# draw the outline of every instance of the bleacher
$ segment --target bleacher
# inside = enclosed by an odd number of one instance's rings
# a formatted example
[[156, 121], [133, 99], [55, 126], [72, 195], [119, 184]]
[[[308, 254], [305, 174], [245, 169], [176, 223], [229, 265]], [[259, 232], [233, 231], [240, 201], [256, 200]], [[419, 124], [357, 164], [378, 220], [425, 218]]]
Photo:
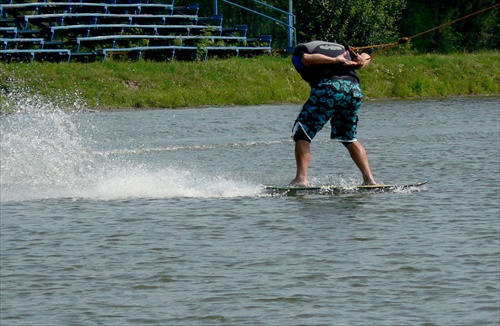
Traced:
[[198, 59], [205, 60], [210, 56], [243, 55], [255, 55], [271, 51], [271, 36], [247, 37], [247, 25], [223, 26], [223, 16], [199, 17], [199, 4], [190, 4], [186, 6], [175, 6], [173, 1], [167, 4], [156, 3], [151, 0], [0, 0], [0, 60], [9, 62], [13, 60], [85, 61], [104, 60], [113, 57], [124, 57], [135, 60], [142, 58], [157, 60], [171, 60], [175, 59], [188, 60]]

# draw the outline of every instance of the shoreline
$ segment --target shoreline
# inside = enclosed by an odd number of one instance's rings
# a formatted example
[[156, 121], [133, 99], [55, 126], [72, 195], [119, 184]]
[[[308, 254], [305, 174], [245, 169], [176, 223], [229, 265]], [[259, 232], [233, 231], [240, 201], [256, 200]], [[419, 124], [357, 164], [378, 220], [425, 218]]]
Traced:
[[[130, 62], [112, 61], [88, 63], [0, 63], [0, 112], [6, 111], [7, 93], [15, 91], [24, 94], [39, 95], [63, 106], [81, 103], [87, 110], [138, 110], [246, 106], [252, 105], [301, 104], [308, 98], [310, 87], [293, 68], [289, 58], [272, 55], [264, 55], [253, 58], [236, 57], [222, 60], [216, 59], [199, 62], [156, 62], [146, 61]], [[358, 71], [365, 101], [402, 100], [415, 100], [431, 98], [446, 98], [458, 96], [500, 96], [500, 51], [487, 51], [478, 53], [432, 54], [417, 55], [412, 54], [380, 56], [364, 69]]]
[[[236, 105], [218, 105], [198, 106], [178, 107], [172, 108], [173, 107], [138, 108], [131, 107], [125, 108], [97, 108], [85, 109], [82, 111], [93, 113], [105, 112], [126, 111], [156, 110], [172, 110], [195, 109], [225, 108], [230, 109], [234, 107], [245, 107], [254, 106], [258, 107], [263, 106], [280, 106], [284, 105], [297, 106], [301, 106], [306, 100], [305, 98], [303, 102], [264, 103], [260, 104]], [[405, 101], [445, 100], [453, 98], [498, 98], [500, 101], [500, 94], [493, 94], [481, 95], [472, 94], [470, 95], [452, 95], [436, 97], [404, 97], [400, 98], [396, 97], [386, 98], [367, 98], [363, 99], [362, 103], [365, 104], [368, 102], [382, 102]]]

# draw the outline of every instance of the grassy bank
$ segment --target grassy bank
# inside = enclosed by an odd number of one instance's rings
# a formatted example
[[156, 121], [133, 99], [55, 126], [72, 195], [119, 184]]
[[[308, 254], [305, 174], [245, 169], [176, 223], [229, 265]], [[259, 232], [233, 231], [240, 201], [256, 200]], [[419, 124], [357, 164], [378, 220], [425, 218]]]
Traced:
[[[82, 64], [78, 63], [38, 63], [10, 64], [0, 63], [0, 105], [6, 100], [5, 91], [21, 88], [25, 91], [32, 92], [51, 97], [78, 97], [89, 108], [107, 109], [120, 108], [170, 108], [208, 106], [253, 105], [279, 103], [302, 103], [308, 95], [309, 87], [294, 70], [289, 59], [277, 56], [262, 56], [257, 58], [233, 58], [225, 60], [211, 60], [204, 62], [123, 62], [111, 61]], [[359, 71], [366, 99], [429, 97], [471, 95], [500, 95], [500, 52], [492, 51], [473, 54], [429, 55], [405, 55], [376, 57], [366, 69]]]

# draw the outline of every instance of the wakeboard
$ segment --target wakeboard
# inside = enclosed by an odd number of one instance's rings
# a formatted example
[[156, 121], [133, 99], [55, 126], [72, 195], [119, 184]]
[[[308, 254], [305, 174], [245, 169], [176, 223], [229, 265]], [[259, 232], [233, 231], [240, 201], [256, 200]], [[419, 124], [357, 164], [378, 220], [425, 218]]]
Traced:
[[265, 186], [265, 192], [272, 195], [287, 196], [314, 195], [327, 195], [343, 193], [370, 192], [396, 192], [400, 190], [411, 189], [423, 186], [428, 182], [424, 181], [410, 184], [396, 185], [387, 184], [367, 185], [348, 186], [344, 185], [332, 185], [310, 186], [303, 187], [285, 186]]

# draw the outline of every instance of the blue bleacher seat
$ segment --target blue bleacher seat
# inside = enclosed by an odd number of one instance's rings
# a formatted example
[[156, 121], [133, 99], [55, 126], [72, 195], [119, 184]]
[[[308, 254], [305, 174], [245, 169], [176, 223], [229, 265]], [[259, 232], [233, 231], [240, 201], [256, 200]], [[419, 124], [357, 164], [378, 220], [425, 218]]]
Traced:
[[228, 36], [221, 36], [215, 35], [211, 36], [205, 35], [190, 35], [186, 36], [172, 35], [104, 35], [106, 36], [84, 37], [80, 37], [76, 38], [77, 48], [77, 52], [81, 50], [82, 45], [89, 44], [91, 46], [97, 44], [104, 47], [114, 49], [118, 41], [131, 42], [135, 42], [144, 40], [146, 42], [145, 46], [150, 46], [167, 45], [168, 42], [176, 41], [177, 45], [186, 46], [185, 42], [189, 40], [191, 46], [202, 40], [207, 40], [213, 43], [218, 42], [228, 42], [242, 44], [246, 41], [246, 37]]
[[44, 39], [42, 38], [0, 38], [0, 43], [4, 43], [4, 47], [3, 50], [8, 50], [9, 48], [10, 50], [9, 45], [17, 44], [16, 45], [20, 44], [24, 46], [32, 46], [36, 45], [40, 47], [38, 48], [43, 48], [44, 44]]
[[225, 35], [242, 36], [246, 36], [248, 28], [247, 29], [247, 25], [236, 25], [236, 27], [227, 28], [223, 28], [222, 31]]
[[31, 56], [31, 60], [34, 60], [37, 54], [46, 54], [44, 55], [50, 54], [55, 55], [59, 57], [66, 57], [68, 62], [70, 62], [71, 56], [71, 51], [67, 49], [24, 49], [20, 50], [16, 49], [17, 50], [0, 50], [0, 57], [4, 57], [6, 56], [10, 58], [13, 56], [19, 56], [24, 54], [28, 54]]
[[204, 60], [206, 60], [210, 52], [221, 52], [226, 51], [234, 52], [238, 56], [242, 52], [246, 51], [250, 52], [255, 52], [259, 51], [266, 52], [271, 52], [270, 47], [265, 46], [259, 47], [237, 46], [209, 46], [205, 47], [187, 46], [145, 46], [143, 47], [119, 48], [110, 48], [102, 49], [103, 59], [106, 60], [108, 54], [113, 53], [119, 53], [123, 54], [132, 52], [137, 54], [137, 59], [141, 58], [143, 52], [150, 51], [167, 51], [167, 50], [171, 52], [171, 59], [174, 59], [176, 50], [203, 51], [204, 55]]
[[70, 32], [74, 35], [78, 35], [83, 37], [96, 36], [99, 35], [93, 35], [92, 32], [105, 32], [110, 33], [112, 30], [114, 34], [134, 31], [132, 30], [142, 30], [143, 35], [145, 30], [151, 35], [164, 35], [165, 32], [169, 34], [176, 31], [182, 31], [188, 35], [191, 35], [193, 31], [200, 31], [209, 29], [220, 34], [222, 28], [217, 26], [211, 27], [196, 25], [146, 25], [116, 24], [91, 24], [87, 25], [52, 26], [47, 29], [48, 39], [52, 41], [55, 39], [56, 32], [63, 30], [66, 36]]
[[0, 27], [0, 36], [4, 37], [5, 36], [13, 36], [14, 38], [16, 37], [18, 32], [17, 27]]
[[103, 13], [141, 14], [145, 13], [166, 14], [172, 14], [174, 7], [172, 4], [158, 4], [154, 3], [146, 4], [142, 3], [122, 4], [110, 4], [103, 2], [99, 3], [81, 2], [34, 2], [32, 3], [27, 3], [11, 4], [0, 7], [0, 16], [5, 18], [7, 15], [18, 16], [26, 12], [32, 12], [37, 15], [39, 14], [72, 13]]
[[67, 25], [90, 24], [104, 24], [105, 22], [118, 23], [139, 24], [141, 23], [162, 25], [197, 22], [198, 17], [194, 15], [162, 15], [140, 14], [136, 15], [120, 14], [79, 13], [74, 13], [62, 14], [25, 15], [17, 18], [23, 20], [23, 27], [27, 29], [30, 23], [39, 26], [52, 26], [54, 22], [59, 26]]

